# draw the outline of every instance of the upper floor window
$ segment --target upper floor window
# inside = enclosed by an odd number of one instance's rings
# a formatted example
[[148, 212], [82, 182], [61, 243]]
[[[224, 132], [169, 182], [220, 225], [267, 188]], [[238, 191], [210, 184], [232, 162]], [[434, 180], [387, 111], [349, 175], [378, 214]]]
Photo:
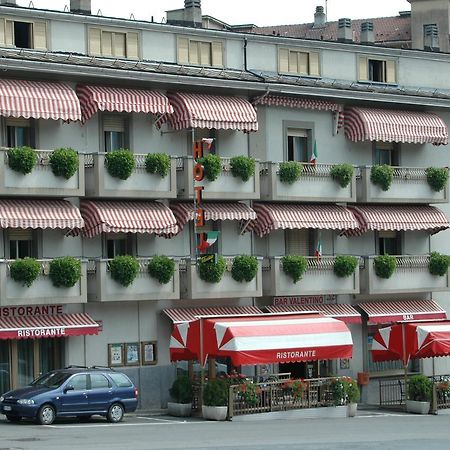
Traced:
[[132, 255], [132, 237], [124, 233], [109, 233], [104, 236], [105, 248], [104, 254], [107, 259], [112, 259], [117, 256], [128, 255]]
[[177, 60], [179, 64], [187, 64], [217, 67], [224, 67], [223, 54], [223, 46], [222, 42], [214, 41], [202, 41], [181, 37], [179, 37], [177, 41]]
[[309, 160], [308, 156], [309, 150], [308, 151], [309, 143], [310, 139], [308, 130], [304, 129], [294, 129], [288, 128], [287, 133], [287, 161], [308, 162]]
[[103, 125], [104, 147], [104, 151], [108, 152], [129, 147], [128, 146], [128, 130], [127, 121], [125, 117], [120, 115], [108, 114], [103, 115]]
[[139, 36], [137, 32], [127, 32], [115, 30], [95, 28], [89, 28], [89, 54], [101, 56], [122, 58], [139, 59]]
[[285, 250], [287, 255], [293, 255], [310, 256], [312, 251], [311, 245], [313, 241], [314, 236], [312, 236], [313, 230], [307, 229], [290, 229], [286, 230], [285, 237]]
[[359, 56], [359, 66], [358, 81], [368, 81], [393, 84], [397, 83], [396, 70], [396, 60], [379, 58], [367, 56]]
[[35, 138], [34, 131], [33, 121], [28, 119], [16, 119], [10, 118], [6, 120], [6, 141], [7, 147], [11, 148], [16, 147], [28, 146], [33, 148], [35, 147], [34, 136]]
[[279, 49], [279, 73], [286, 73], [319, 77], [320, 75], [319, 53], [285, 49]]
[[394, 143], [374, 142], [374, 164], [378, 165], [382, 165], [384, 164], [392, 166], [399, 166], [400, 164], [399, 149], [398, 144]]
[[27, 257], [37, 257], [37, 238], [36, 234], [37, 232], [30, 229], [9, 229], [7, 235], [9, 255], [8, 254], [9, 259], [21, 259]]
[[0, 18], [0, 45], [14, 46], [20, 48], [25, 48], [43, 50], [47, 50], [47, 29], [46, 22], [17, 20], [12, 20], [4, 18]]
[[402, 253], [401, 248], [401, 236], [399, 232], [395, 231], [378, 231], [378, 255], [399, 255]]

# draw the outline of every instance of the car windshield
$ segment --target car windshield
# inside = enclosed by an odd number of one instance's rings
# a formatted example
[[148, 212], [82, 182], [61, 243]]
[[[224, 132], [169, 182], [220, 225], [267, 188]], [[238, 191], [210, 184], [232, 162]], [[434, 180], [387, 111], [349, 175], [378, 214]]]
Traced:
[[55, 388], [59, 387], [69, 378], [71, 374], [63, 372], [51, 372], [41, 376], [33, 381], [30, 385], [35, 386], [41, 386], [51, 388]]

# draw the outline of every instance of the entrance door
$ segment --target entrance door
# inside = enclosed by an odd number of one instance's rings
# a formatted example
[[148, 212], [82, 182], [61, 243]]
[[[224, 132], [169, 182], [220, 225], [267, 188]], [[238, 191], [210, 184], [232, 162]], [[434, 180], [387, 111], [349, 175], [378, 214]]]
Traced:
[[0, 339], [0, 388], [1, 394], [11, 389], [10, 380], [10, 348], [9, 341], [5, 340], [1, 341]]

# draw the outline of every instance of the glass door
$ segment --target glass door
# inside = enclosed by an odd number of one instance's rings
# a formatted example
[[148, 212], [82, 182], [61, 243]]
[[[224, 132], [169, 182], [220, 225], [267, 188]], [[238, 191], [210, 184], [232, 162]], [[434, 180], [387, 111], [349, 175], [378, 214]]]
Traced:
[[24, 386], [29, 384], [35, 378], [34, 367], [35, 369], [34, 356], [34, 340], [30, 339], [17, 340], [17, 380], [18, 386]]
[[11, 386], [10, 381], [10, 340], [0, 340], [0, 395], [6, 391], [10, 390]]

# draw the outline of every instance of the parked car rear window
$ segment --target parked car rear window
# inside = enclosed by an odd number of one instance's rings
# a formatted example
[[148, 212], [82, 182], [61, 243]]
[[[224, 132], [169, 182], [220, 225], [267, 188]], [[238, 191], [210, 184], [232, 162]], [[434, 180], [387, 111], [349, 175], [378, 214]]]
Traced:
[[50, 372], [43, 375], [32, 382], [31, 385], [44, 386], [50, 388], [56, 388], [61, 386], [71, 375], [70, 373], [62, 372]]
[[110, 378], [111, 378], [118, 387], [131, 387], [132, 383], [129, 378], [125, 375], [120, 373], [109, 373]]

